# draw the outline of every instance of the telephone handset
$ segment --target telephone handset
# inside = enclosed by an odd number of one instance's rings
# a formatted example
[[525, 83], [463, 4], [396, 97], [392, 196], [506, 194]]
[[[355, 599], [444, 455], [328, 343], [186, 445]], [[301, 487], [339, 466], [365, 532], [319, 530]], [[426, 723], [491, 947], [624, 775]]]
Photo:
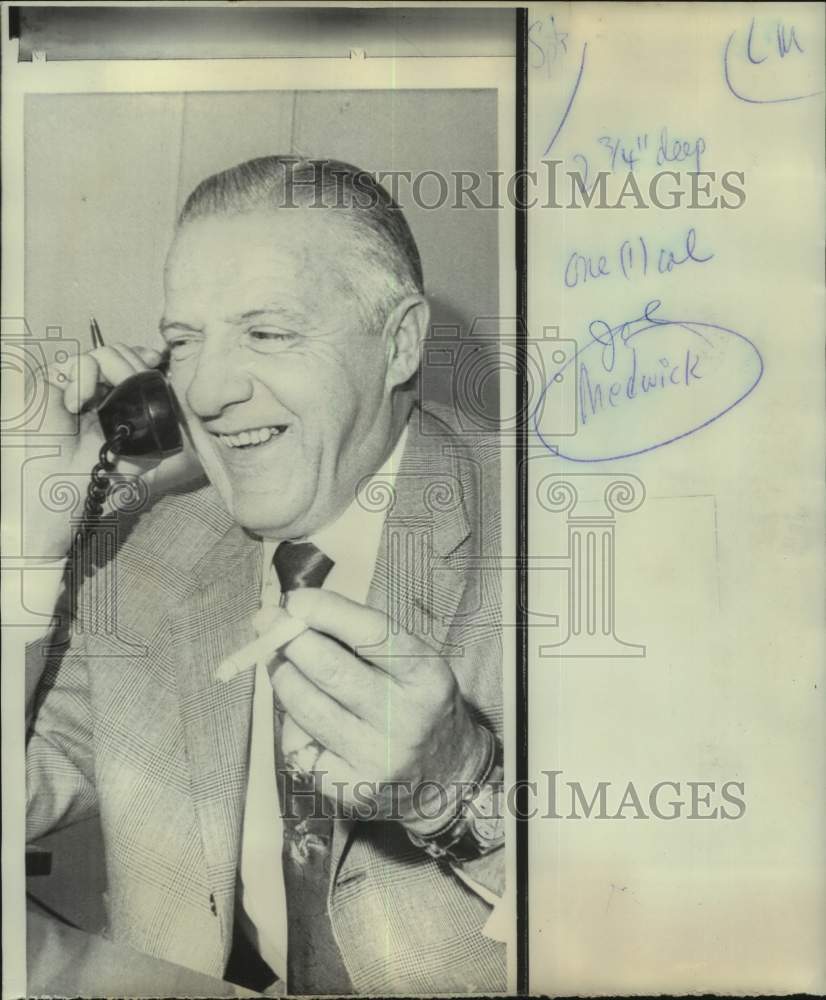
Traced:
[[181, 427], [182, 417], [172, 389], [161, 371], [152, 369], [136, 373], [111, 390], [97, 408], [97, 415], [106, 439], [99, 453], [99, 461], [92, 471], [86, 499], [84, 516], [93, 518], [101, 515], [110, 484], [108, 475], [116, 466], [111, 456], [136, 458], [153, 456], [162, 459], [178, 453], [184, 447]]
[[114, 442], [110, 447], [117, 455], [129, 457], [144, 457], [153, 455], [164, 458], [180, 451], [183, 446], [177, 402], [165, 377], [155, 368], [134, 374], [112, 389], [97, 409], [97, 415], [107, 440]]

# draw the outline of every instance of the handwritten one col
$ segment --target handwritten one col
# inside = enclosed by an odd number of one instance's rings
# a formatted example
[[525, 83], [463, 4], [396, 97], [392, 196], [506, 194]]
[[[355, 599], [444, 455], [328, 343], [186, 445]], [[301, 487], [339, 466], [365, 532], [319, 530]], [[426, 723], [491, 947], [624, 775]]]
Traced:
[[626, 238], [607, 255], [588, 255], [575, 250], [569, 255], [564, 272], [564, 283], [566, 288], [573, 289], [605, 277], [620, 276], [629, 281], [649, 274], [664, 275], [672, 273], [687, 264], [706, 264], [714, 259], [714, 252], [702, 252], [698, 247], [696, 228], [692, 227], [679, 237], [677, 249], [650, 244], [650, 239], [640, 236]]

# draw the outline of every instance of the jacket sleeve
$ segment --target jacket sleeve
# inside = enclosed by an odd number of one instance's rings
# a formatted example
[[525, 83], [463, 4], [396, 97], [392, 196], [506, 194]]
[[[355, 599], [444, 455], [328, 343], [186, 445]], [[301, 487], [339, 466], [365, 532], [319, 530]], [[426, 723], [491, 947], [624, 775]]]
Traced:
[[83, 636], [75, 636], [65, 646], [60, 644], [67, 639], [67, 629], [48, 634], [27, 646], [26, 669], [39, 672], [44, 656], [47, 664], [39, 683], [28, 725], [26, 758], [27, 778], [27, 840], [32, 840], [91, 815], [98, 809], [94, 780], [93, 731], [92, 712], [89, 699], [86, 645]]
[[509, 942], [513, 926], [512, 900], [506, 895], [505, 864], [505, 848], [500, 848], [487, 856], [460, 866], [452, 866], [454, 873], [470, 890], [483, 899], [493, 908], [482, 932], [485, 936], [505, 943]]
[[505, 851], [503, 846], [488, 855], [471, 862], [466, 862], [461, 865], [452, 865], [453, 871], [468, 887], [492, 906], [498, 905], [505, 891]]

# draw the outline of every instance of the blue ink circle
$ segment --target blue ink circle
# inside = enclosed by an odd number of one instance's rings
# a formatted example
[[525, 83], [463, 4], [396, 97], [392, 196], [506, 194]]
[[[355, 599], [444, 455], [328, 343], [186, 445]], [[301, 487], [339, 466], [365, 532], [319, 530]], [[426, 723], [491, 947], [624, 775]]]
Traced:
[[[546, 449], [554, 456], [568, 461], [587, 464], [625, 459], [653, 451], [688, 437], [711, 425], [744, 401], [753, 391], [761, 380], [764, 370], [763, 358], [757, 346], [746, 336], [734, 330], [716, 324], [693, 321], [658, 319], [628, 336], [625, 343], [653, 328], [663, 326], [680, 327], [702, 337], [695, 328], [713, 330], [736, 338], [745, 343], [754, 353], [759, 364], [759, 370], [756, 378], [746, 390], [722, 410], [696, 426], [660, 442], [628, 452], [592, 458], [576, 457], [562, 453], [560, 444], [553, 444], [546, 440], [539, 427], [539, 417], [547, 394], [555, 382], [562, 381], [563, 372], [577, 361], [580, 356], [595, 346], [606, 346], [605, 342], [596, 338], [573, 355], [545, 384], [531, 416], [535, 435]], [[615, 337], [622, 325], [609, 332]]]

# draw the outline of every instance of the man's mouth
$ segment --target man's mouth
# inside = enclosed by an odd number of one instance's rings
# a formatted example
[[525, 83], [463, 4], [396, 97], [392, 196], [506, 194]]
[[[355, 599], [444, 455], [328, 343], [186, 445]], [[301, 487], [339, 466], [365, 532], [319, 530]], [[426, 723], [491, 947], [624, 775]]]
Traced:
[[239, 449], [249, 449], [259, 446], [284, 433], [289, 425], [274, 425], [246, 430], [231, 434], [216, 434], [221, 443], [231, 448]]

